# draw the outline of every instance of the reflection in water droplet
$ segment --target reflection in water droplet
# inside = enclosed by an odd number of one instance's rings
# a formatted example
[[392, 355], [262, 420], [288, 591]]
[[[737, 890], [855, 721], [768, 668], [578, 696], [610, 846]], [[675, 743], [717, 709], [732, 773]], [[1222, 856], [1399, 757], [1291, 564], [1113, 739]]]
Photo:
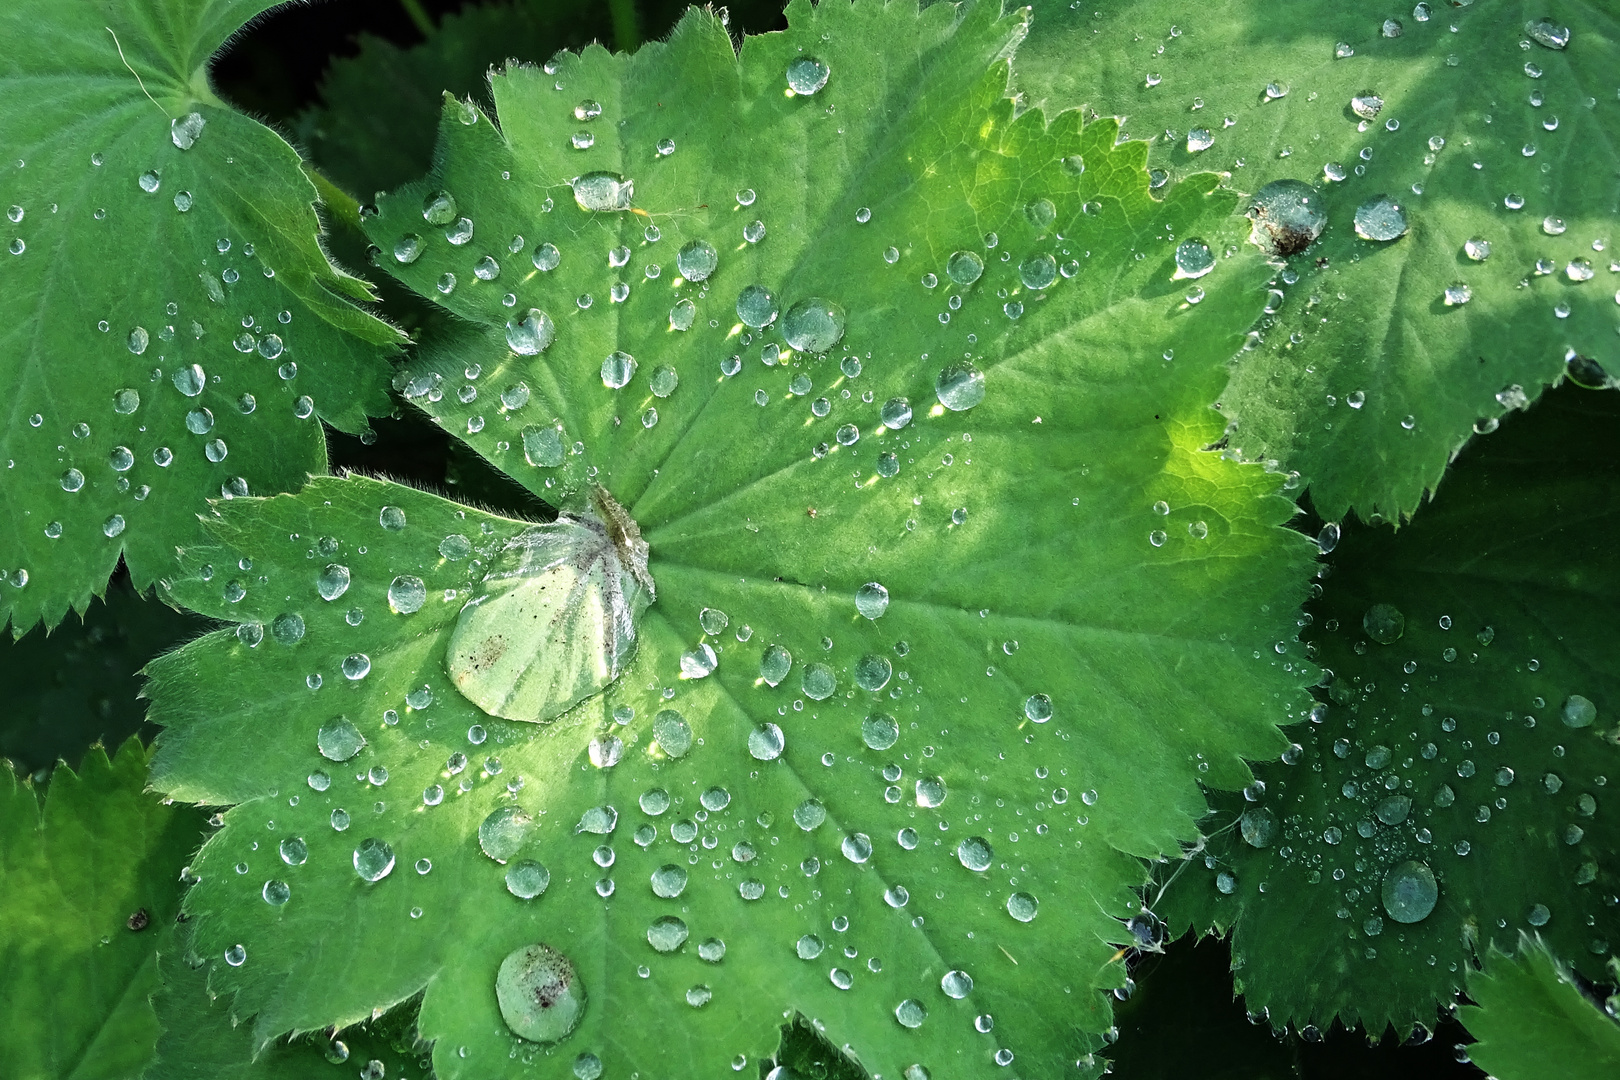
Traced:
[[962, 840], [958, 846], [956, 854], [962, 865], [971, 871], [980, 872], [987, 870], [993, 859], [993, 852], [989, 843], [985, 838], [976, 836]]

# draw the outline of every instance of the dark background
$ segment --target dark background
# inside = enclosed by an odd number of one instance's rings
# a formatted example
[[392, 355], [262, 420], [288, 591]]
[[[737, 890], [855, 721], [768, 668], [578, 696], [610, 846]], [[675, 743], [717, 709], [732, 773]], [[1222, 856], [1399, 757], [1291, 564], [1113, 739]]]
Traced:
[[[335, 182], [363, 202], [372, 192], [357, 189], [366, 179], [388, 187], [427, 171], [440, 89], [478, 97], [484, 70], [513, 54], [540, 63], [557, 50], [595, 42], [630, 50], [668, 33], [687, 6], [682, 0], [526, 0], [509, 6], [500, 32], [470, 33], [471, 23], [456, 18], [438, 50], [439, 27], [465, 7], [456, 0], [330, 0], [280, 8], [239, 34], [213, 63], [214, 82], [223, 97], [280, 130]], [[1187, 938], [1133, 961], [1135, 992], [1115, 1009], [1121, 1037], [1107, 1053], [1124, 1080], [1179, 1078], [1206, 1080], [1346, 1080], [1372, 1078], [1479, 1078], [1481, 1071], [1456, 1059], [1466, 1032], [1449, 1020], [1423, 1045], [1402, 1045], [1392, 1032], [1374, 1046], [1364, 1033], [1335, 1028], [1318, 1042], [1274, 1035], [1266, 1021], [1250, 1022], [1242, 1002], [1232, 997], [1227, 943]], [[138, 672], [146, 661], [209, 629], [209, 622], [137, 595], [120, 567], [103, 601], [94, 602], [82, 621], [73, 615], [50, 635], [37, 627], [18, 641], [0, 640], [0, 754], [41, 783], [58, 759], [75, 766], [87, 747], [100, 740], [111, 748], [136, 731], [148, 742], [157, 731], [145, 722]], [[328, 431], [333, 467], [384, 474], [530, 518], [546, 514], [539, 502], [416, 414], [402, 408], [395, 417], [377, 419], [365, 440]], [[768, 32], [786, 26], [778, 0], [747, 0], [727, 5], [732, 34]], [[437, 315], [414, 298], [384, 287], [384, 312], [418, 337], [432, 337]], [[357, 160], [339, 135], [360, 122], [394, 152], [386, 162]], [[364, 240], [334, 224], [329, 248], [351, 268], [364, 270]], [[351, 92], [356, 79], [377, 84], [371, 107]]]

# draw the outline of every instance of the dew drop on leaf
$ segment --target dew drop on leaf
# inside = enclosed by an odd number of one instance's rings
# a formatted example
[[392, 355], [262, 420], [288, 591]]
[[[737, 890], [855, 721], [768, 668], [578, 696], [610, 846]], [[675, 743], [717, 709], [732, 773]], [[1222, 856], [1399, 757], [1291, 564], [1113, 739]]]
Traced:
[[498, 1003], [503, 1020], [514, 1034], [531, 1042], [551, 1044], [566, 1038], [578, 1025], [584, 1013], [586, 993], [574, 964], [567, 956], [547, 944], [537, 943], [515, 950], [504, 958], [498, 970], [495, 982]]

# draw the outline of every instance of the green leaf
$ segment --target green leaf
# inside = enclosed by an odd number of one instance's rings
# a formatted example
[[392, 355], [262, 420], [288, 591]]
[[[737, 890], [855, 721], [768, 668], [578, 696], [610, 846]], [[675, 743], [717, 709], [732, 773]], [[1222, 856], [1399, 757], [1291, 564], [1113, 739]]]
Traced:
[[269, 1047], [257, 1050], [252, 1025], [232, 1015], [230, 997], [211, 998], [208, 989], [208, 966], [193, 953], [182, 957], [181, 934], [170, 934], [157, 955], [161, 981], [152, 1000], [162, 1032], [157, 1041], [156, 1058], [144, 1074], [151, 1080], [299, 1080], [337, 1074], [332, 1065], [368, 1066], [373, 1061], [382, 1062], [384, 1077], [404, 1077], [412, 1067], [431, 1077], [427, 1046], [417, 1044], [412, 1032], [416, 1014], [410, 1003], [337, 1033], [318, 1032], [278, 1040]]
[[827, 1080], [870, 1080], [867, 1071], [837, 1047], [804, 1014], [796, 1013], [781, 1026], [780, 1044], [772, 1057], [759, 1063], [759, 1080], [765, 1080], [775, 1068], [780, 1067], [790, 1071], [786, 1075], [823, 1077]]
[[78, 773], [59, 765], [42, 801], [29, 783], [18, 784], [8, 768], [0, 779], [0, 953], [7, 976], [0, 986], [0, 1047], [9, 1075], [24, 1080], [71, 1077], [75, 1080], [109, 1080], [138, 1074], [152, 1054], [158, 1028], [149, 997], [157, 985], [155, 948], [160, 929], [174, 919], [180, 907], [179, 869], [196, 846], [201, 820], [195, 811], [167, 806], [143, 791], [148, 754], [132, 737], [110, 761], [101, 747], [91, 749]]
[[369, 286], [332, 266], [321, 249], [313, 186], [292, 149], [276, 133], [222, 105], [207, 88], [204, 64], [227, 35], [271, 4], [262, 0], [132, 4], [113, 12], [91, 5], [19, 0], [0, 13], [0, 33], [12, 44], [0, 62], [0, 142], [7, 149], [0, 203], [7, 207], [0, 387], [10, 406], [0, 445], [8, 470], [0, 505], [0, 615], [19, 635], [40, 619], [54, 627], [71, 606], [82, 611], [123, 554], [140, 589], [172, 568], [174, 548], [200, 538], [196, 518], [208, 498], [293, 489], [326, 462], [319, 420], [355, 432], [368, 412], [386, 411], [385, 360], [397, 332], [354, 305], [370, 298]]
[[[1620, 372], [1610, 187], [1600, 180], [1619, 169], [1620, 110], [1609, 75], [1620, 63], [1620, 23], [1609, 5], [1571, 0], [1535, 4], [1486, 0], [1458, 9], [1435, 4], [1428, 20], [1399, 14], [1400, 36], [1383, 37], [1384, 12], [1322, 0], [1278, 6], [1251, 0], [1142, 0], [1095, 14], [1091, 6], [1040, 0], [1020, 61], [1020, 83], [1036, 98], [1092, 102], [1095, 109], [1126, 114], [1133, 135], [1154, 138], [1153, 162], [1174, 176], [1192, 168], [1230, 170], [1229, 185], [1250, 192], [1284, 177], [1314, 184], [1328, 225], [1320, 240], [1290, 260], [1275, 282], [1280, 310], [1261, 323], [1259, 345], [1240, 359], [1222, 409], [1240, 424], [1230, 440], [1249, 459], [1280, 459], [1309, 483], [1317, 511], [1334, 522], [1352, 508], [1364, 519], [1411, 514], [1478, 421], [1483, 428], [1563, 375], [1567, 357], [1578, 355]], [[1409, 231], [1388, 243], [1360, 239], [1353, 224], [1358, 208], [1385, 194], [1403, 207]], [[1525, 26], [1545, 19], [1572, 32], [1564, 50], [1533, 42]], [[1363, 122], [1350, 103], [1368, 90], [1383, 100], [1376, 117]], [[1198, 127], [1214, 134], [1210, 149], [1189, 155], [1186, 136]], [[1443, 292], [1459, 281], [1472, 291], [1469, 303], [1447, 306]], [[1489, 259], [1476, 263], [1464, 250], [1475, 236], [1490, 241]], [[1346, 170], [1342, 183], [1326, 180], [1329, 164]], [[1585, 380], [1604, 378], [1579, 360]], [[1355, 55], [1335, 58], [1341, 42]]]
[[[657, 597], [638, 627], [636, 661], [606, 692], [549, 726], [494, 720], [469, 704], [445, 676], [445, 651], [461, 611], [522, 523], [374, 479], [320, 480], [295, 497], [227, 503], [170, 591], [183, 604], [248, 628], [205, 638], [151, 666], [154, 719], [165, 726], [153, 783], [183, 799], [238, 804], [197, 864], [197, 946], [261, 1038], [350, 1020], [418, 993], [439, 1077], [513, 1075], [530, 1059], [561, 1075], [584, 1053], [616, 1076], [681, 1059], [696, 1073], [763, 1059], [787, 1010], [815, 1017], [874, 1074], [1000, 1075], [998, 1052], [1031, 1073], [1098, 1068], [1109, 999], [1145, 872], [1135, 857], [1179, 850], [1205, 805], [1195, 780], [1236, 787], [1250, 778], [1241, 758], [1272, 755], [1314, 672], [1289, 640], [1314, 548], [1280, 525], [1294, 513], [1275, 476], [1200, 450], [1222, 434], [1210, 404], [1260, 300], [1263, 269], [1252, 252], [1225, 259], [1194, 294], [1173, 276], [1175, 244], [1198, 235], [1223, 252], [1244, 224], [1208, 176], [1150, 198], [1141, 144], [1116, 144], [1116, 125], [1013, 111], [1005, 59], [1023, 28], [994, 7], [791, 6], [788, 32], [733, 43], [711, 13], [693, 12], [668, 41], [623, 58], [592, 48], [544, 72], [515, 66], [492, 82], [503, 125], [451, 102], [434, 178], [382, 203], [371, 227], [386, 253], [407, 230], [424, 239], [402, 276], [428, 295], [448, 270], [461, 331], [402, 378], [423, 408], [537, 493], [581, 513], [587, 483], [601, 483], [640, 526]], [[513, 1038], [492, 985], [509, 954], [539, 942], [569, 956], [586, 1001], [580, 1028], [553, 1050]], [[819, 294], [847, 313], [839, 349], [759, 359], [781, 336], [733, 329], [739, 292], [768, 285], [785, 311]], [[636, 181], [635, 213], [586, 213], [563, 180], [610, 163]], [[535, 822], [527, 842], [499, 865], [480, 851], [479, 825], [514, 804]], [[940, 371], [968, 354], [985, 380], [982, 404], [952, 412], [935, 392]], [[538, 356], [508, 350], [506, 321], [549, 310], [557, 339]], [[475, 237], [456, 246], [422, 216], [431, 189], [451, 192]], [[719, 266], [703, 284], [678, 282], [677, 251], [698, 239], [715, 247]], [[786, 70], [804, 50], [831, 70], [815, 96], [787, 96]], [[615, 349], [636, 355], [641, 373], [617, 395], [603, 388], [601, 364]], [[519, 901], [504, 876], [531, 858], [550, 872], [545, 894]], [[627, 302], [611, 301], [613, 248], [635, 246]], [[647, 934], [664, 917], [685, 920], [689, 940], [665, 955]], [[314, 589], [329, 564], [348, 568], [348, 591], [328, 603]], [[263, 840], [302, 836], [309, 861], [287, 867]], [[939, 281], [954, 257], [987, 267], [971, 288]], [[969, 871], [956, 849], [977, 836], [993, 850], [984, 871]], [[775, 645], [792, 653], [792, 671], [762, 679], [762, 656]], [[909, 398], [911, 424], [879, 425], [886, 401]], [[672, 332], [668, 312], [684, 298], [695, 306], [690, 330]], [[856, 607], [869, 582], [887, 587], [887, 610]], [[535, 270], [531, 252], [549, 242], [561, 251], [554, 271]], [[285, 906], [260, 899], [270, 878], [291, 887]], [[289, 646], [273, 630], [296, 614], [305, 633]], [[948, 971], [972, 975], [966, 997], [945, 994]], [[664, 710], [679, 710], [693, 739], [674, 739]], [[491, 282], [473, 272], [486, 255], [505, 264]], [[239, 941], [246, 963], [218, 962]], [[575, 120], [587, 98], [603, 115]]]
[[495, 3], [476, 5], [445, 15], [425, 41], [406, 48], [370, 34], [360, 35], [356, 55], [334, 59], [322, 80], [320, 104], [301, 115], [295, 124], [299, 139], [323, 174], [363, 200], [417, 178], [430, 169], [444, 91], [462, 97], [486, 92], [488, 71], [509, 57], [548, 57], [562, 48], [579, 48], [609, 31], [606, 7], [577, 1], [566, 3], [531, 0], [515, 4]]
[[90, 604], [82, 620], [70, 619], [49, 634], [40, 626], [16, 640], [0, 638], [0, 699], [8, 704], [0, 720], [0, 754], [26, 773], [41, 770], [35, 778], [43, 783], [57, 759], [78, 760], [94, 742], [116, 745], [137, 732], [149, 740], [157, 731], [144, 725], [145, 703], [138, 700], [140, 685], [135, 675], [150, 659], [196, 636], [210, 625], [206, 620], [141, 597], [121, 575], [112, 581], [103, 600]]
[[1473, 1062], [1499, 1080], [1528, 1080], [1553, 1074], [1575, 1080], [1596, 1080], [1620, 1073], [1620, 1027], [1583, 994], [1568, 970], [1541, 939], [1521, 933], [1516, 956], [1492, 948], [1485, 971], [1469, 970], [1467, 991], [1476, 1004], [1461, 1008], [1461, 1020], [1479, 1040], [1468, 1047]]
[[[1208, 844], [1165, 891], [1173, 925], [1232, 929], [1235, 973], [1251, 1009], [1270, 1008], [1273, 1023], [1326, 1028], [1334, 1015], [1375, 1033], [1425, 1023], [1462, 988], [1466, 965], [1489, 941], [1510, 945], [1518, 929], [1533, 928], [1591, 977], [1620, 939], [1614, 896], [1620, 887], [1619, 837], [1608, 788], [1620, 771], [1615, 725], [1620, 682], [1608, 658], [1619, 644], [1609, 611], [1620, 597], [1620, 578], [1605, 540], [1617, 523], [1606, 470], [1620, 447], [1620, 394], [1563, 388], [1464, 453], [1439, 497], [1406, 528], [1355, 528], [1340, 542], [1310, 614], [1309, 646], [1333, 676], [1313, 722], [1295, 730], [1294, 762], [1256, 768], [1266, 787], [1257, 801], [1213, 795]], [[1384, 891], [1394, 881], [1421, 882], [1409, 859], [1426, 866], [1438, 890], [1431, 914], [1405, 925], [1394, 914], [1422, 912]], [[1405, 620], [1399, 639], [1386, 640], [1391, 609]]]

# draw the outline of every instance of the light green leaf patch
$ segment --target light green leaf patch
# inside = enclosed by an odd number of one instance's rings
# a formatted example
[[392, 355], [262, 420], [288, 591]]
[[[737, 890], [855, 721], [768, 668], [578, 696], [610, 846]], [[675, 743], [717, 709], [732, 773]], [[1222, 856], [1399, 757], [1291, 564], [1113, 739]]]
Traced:
[[100, 747], [91, 748], [78, 772], [58, 765], [43, 801], [30, 784], [18, 784], [8, 767], [0, 781], [0, 959], [6, 973], [0, 992], [0, 1045], [8, 1075], [24, 1080], [71, 1077], [80, 1080], [113, 1080], [139, 1074], [153, 1053], [159, 1027], [149, 997], [157, 987], [156, 945], [163, 928], [175, 918], [180, 904], [179, 870], [197, 845], [201, 819], [194, 811], [167, 806], [143, 791], [148, 754], [133, 737], [110, 759]]
[[272, 131], [224, 106], [209, 90], [202, 65], [229, 33], [270, 5], [261, 1], [122, 5], [119, 10], [24, 0], [0, 12], [0, 33], [12, 44], [0, 65], [0, 208], [5, 211], [0, 314], [0, 394], [7, 403], [0, 444], [7, 471], [0, 500], [0, 615], [19, 635], [40, 619], [52, 626], [100, 590], [122, 553], [139, 588], [170, 570], [175, 545], [195, 541], [205, 499], [292, 489], [325, 464], [321, 419], [350, 432], [363, 427], [365, 414], [387, 409], [384, 360], [397, 333], [354, 305], [371, 297], [366, 284], [335, 269], [321, 249], [312, 186], [292, 149]]
[[1460, 1009], [1460, 1018], [1478, 1040], [1467, 1048], [1472, 1062], [1502, 1080], [1527, 1080], [1552, 1074], [1578, 1080], [1613, 1076], [1620, 1067], [1620, 1027], [1586, 997], [1566, 968], [1540, 938], [1521, 934], [1516, 955], [1492, 949], [1485, 970], [1468, 972], [1468, 994], [1477, 1003]]
[[[1336, 522], [1350, 509], [1391, 520], [1414, 511], [1472, 430], [1488, 428], [1568, 371], [1590, 385], [1620, 370], [1613, 190], [1620, 108], [1611, 74], [1620, 64], [1620, 25], [1607, 5], [1570, 0], [1531, 6], [1507, 0], [1390, 13], [1326, 1], [1294, 4], [1135, 2], [1100, 12], [1045, 0], [1036, 4], [1031, 39], [1020, 52], [1019, 81], [1038, 100], [1087, 101], [1099, 112], [1125, 114], [1127, 131], [1154, 140], [1153, 164], [1171, 175], [1212, 167], [1230, 173], [1229, 186], [1249, 193], [1283, 177], [1311, 183], [1326, 227], [1319, 240], [1280, 267], [1257, 347], [1242, 356], [1221, 407], [1239, 425], [1230, 442], [1249, 459], [1279, 459], [1309, 483], [1317, 511]], [[1380, 195], [1400, 210], [1379, 210]]]
[[[1281, 525], [1293, 512], [1274, 476], [1210, 452], [1227, 361], [1262, 302], [1260, 261], [1236, 242], [1244, 223], [1207, 176], [1151, 198], [1140, 143], [1116, 145], [1116, 125], [1013, 111], [1004, 61], [1023, 28], [990, 7], [793, 6], [790, 31], [733, 44], [711, 14], [692, 13], [668, 42], [619, 58], [598, 50], [495, 77], [500, 130], [480, 111], [451, 103], [435, 177], [384, 202], [369, 227], [402, 278], [462, 317], [462, 330], [400, 380], [413, 400], [530, 489], [581, 513], [588, 485], [600, 483], [640, 527], [657, 598], [640, 621], [631, 668], [604, 693], [547, 726], [494, 719], [458, 693], [445, 669], [449, 639], [520, 522], [375, 479], [321, 479], [296, 496], [226, 503], [170, 590], [186, 606], [238, 623], [151, 666], [154, 717], [166, 727], [153, 781], [179, 798], [237, 805], [197, 863], [196, 948], [260, 1038], [352, 1020], [418, 993], [439, 1077], [659, 1070], [670, 1059], [713, 1074], [765, 1060], [787, 1010], [814, 1017], [873, 1074], [997, 1075], [1096, 1070], [1126, 918], [1140, 914], [1141, 856], [1179, 850], [1205, 805], [1195, 779], [1236, 787], [1250, 779], [1241, 758], [1273, 755], [1314, 671], [1290, 639], [1313, 548]], [[513, 1035], [516, 953], [542, 943], [569, 959], [530, 988], [546, 1000], [585, 1002], [577, 1027], [553, 1046]], [[1197, 286], [1175, 279], [1174, 249], [1189, 237], [1206, 241], [1220, 265]], [[594, 170], [635, 181], [629, 189], [567, 182]]]
[[1326, 1028], [1335, 1016], [1374, 1032], [1432, 1024], [1489, 942], [1510, 946], [1518, 930], [1535, 931], [1579, 970], [1595, 979], [1620, 941], [1614, 896], [1620, 883], [1612, 784], [1620, 772], [1616, 733], [1613, 608], [1620, 586], [1606, 542], [1616, 511], [1600, 480], [1615, 452], [1620, 394], [1560, 388], [1464, 455], [1441, 496], [1406, 528], [1354, 529], [1335, 549], [1305, 638], [1333, 679], [1283, 762], [1256, 768], [1263, 785], [1241, 796], [1213, 795], [1207, 850], [1194, 854], [1166, 891], [1167, 917], [1175, 926], [1232, 930], [1235, 978], [1251, 1009], [1269, 1008], [1274, 1023]]

